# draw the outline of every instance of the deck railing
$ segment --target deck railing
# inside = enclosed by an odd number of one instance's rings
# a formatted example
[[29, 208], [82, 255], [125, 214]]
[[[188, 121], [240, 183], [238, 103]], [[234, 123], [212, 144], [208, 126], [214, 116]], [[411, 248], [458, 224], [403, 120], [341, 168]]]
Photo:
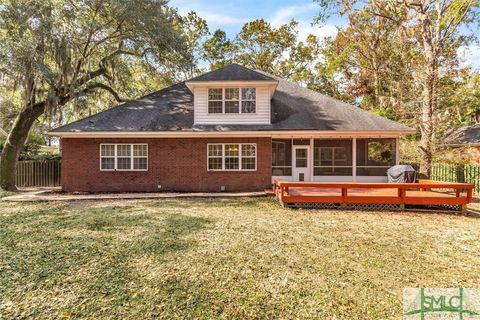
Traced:
[[[474, 194], [480, 195], [480, 164], [459, 164], [437, 163], [432, 164], [430, 179], [437, 181], [453, 182], [464, 183], [470, 183], [475, 184]], [[416, 163], [404, 163], [412, 165], [418, 172], [420, 165]]]
[[[464, 211], [466, 204], [472, 203], [472, 197], [474, 184], [462, 183], [453, 183], [428, 180], [420, 180], [415, 183], [334, 183], [312, 182], [288, 182], [275, 180], [273, 186], [273, 190], [276, 197], [282, 204], [303, 203], [324, 203], [347, 204], [397, 204], [401, 206], [410, 205], [456, 205], [461, 206]], [[453, 190], [450, 192], [440, 192], [446, 189]], [[388, 192], [384, 189], [393, 190], [397, 190]]]

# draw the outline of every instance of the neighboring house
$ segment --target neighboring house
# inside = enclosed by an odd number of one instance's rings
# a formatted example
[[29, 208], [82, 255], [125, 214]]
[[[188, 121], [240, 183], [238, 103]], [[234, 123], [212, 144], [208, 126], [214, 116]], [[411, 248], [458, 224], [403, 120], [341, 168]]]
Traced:
[[480, 163], [480, 124], [470, 126], [466, 126], [456, 129], [448, 131], [443, 138], [440, 146], [447, 149], [449, 149], [454, 153], [446, 155], [453, 161], [462, 161], [474, 164]]
[[278, 178], [291, 181], [356, 181], [361, 182], [386, 181], [386, 170], [399, 162], [398, 141], [400, 135], [414, 133], [411, 128], [265, 73], [251, 70], [236, 64], [232, 64], [222, 68], [174, 85], [138, 99], [56, 129], [49, 133], [61, 138], [62, 161], [62, 187], [66, 191], [213, 191], [261, 190], [271, 186], [272, 179]]
[[0, 127], [0, 138], [6, 138], [8, 135], [8, 133]]
[[39, 147], [39, 151], [42, 153], [58, 153], [59, 151], [59, 147], [57, 146], [52, 146], [42, 145], [40, 146]]

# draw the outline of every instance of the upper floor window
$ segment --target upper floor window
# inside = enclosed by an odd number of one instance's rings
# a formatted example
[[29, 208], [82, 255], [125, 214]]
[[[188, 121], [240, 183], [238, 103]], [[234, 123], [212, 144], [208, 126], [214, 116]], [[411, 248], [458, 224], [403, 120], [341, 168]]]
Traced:
[[102, 171], [113, 171], [117, 170], [122, 171], [146, 171], [148, 168], [148, 144], [100, 144], [100, 167]]
[[217, 113], [256, 113], [256, 88], [208, 88], [208, 113], [212, 114]]
[[225, 113], [239, 113], [239, 89], [237, 88], [225, 88], [225, 109]]
[[208, 90], [208, 113], [223, 113], [223, 89], [221, 88], [213, 88]]

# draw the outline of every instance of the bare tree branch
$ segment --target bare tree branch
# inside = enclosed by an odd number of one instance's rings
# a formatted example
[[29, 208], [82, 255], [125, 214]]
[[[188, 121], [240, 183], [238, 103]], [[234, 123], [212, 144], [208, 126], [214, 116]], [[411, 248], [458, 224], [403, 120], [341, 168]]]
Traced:
[[98, 88], [101, 89], [102, 89], [110, 93], [115, 99], [118, 103], [127, 102], [131, 100], [129, 99], [123, 98], [111, 87], [103, 83], [97, 82], [91, 82], [84, 91], [87, 92]]

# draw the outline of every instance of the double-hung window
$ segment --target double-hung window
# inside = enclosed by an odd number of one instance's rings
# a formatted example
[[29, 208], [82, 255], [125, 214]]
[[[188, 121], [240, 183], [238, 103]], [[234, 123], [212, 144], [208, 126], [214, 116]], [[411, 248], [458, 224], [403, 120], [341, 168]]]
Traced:
[[208, 171], [220, 171], [224, 170], [229, 171], [251, 171], [256, 170], [256, 144], [208, 144]]
[[224, 107], [225, 113], [239, 113], [239, 89], [237, 88], [225, 88], [225, 99], [224, 103], [225, 103]]
[[208, 89], [208, 113], [223, 113], [223, 89], [221, 88], [212, 88]]
[[242, 106], [241, 112], [244, 113], [256, 113], [256, 89], [254, 88], [242, 88], [242, 98], [241, 102]]
[[251, 113], [256, 113], [256, 88], [208, 88], [208, 114], [214, 114], [221, 113], [228, 114]]
[[100, 144], [100, 169], [103, 171], [144, 171], [148, 170], [148, 144]]

